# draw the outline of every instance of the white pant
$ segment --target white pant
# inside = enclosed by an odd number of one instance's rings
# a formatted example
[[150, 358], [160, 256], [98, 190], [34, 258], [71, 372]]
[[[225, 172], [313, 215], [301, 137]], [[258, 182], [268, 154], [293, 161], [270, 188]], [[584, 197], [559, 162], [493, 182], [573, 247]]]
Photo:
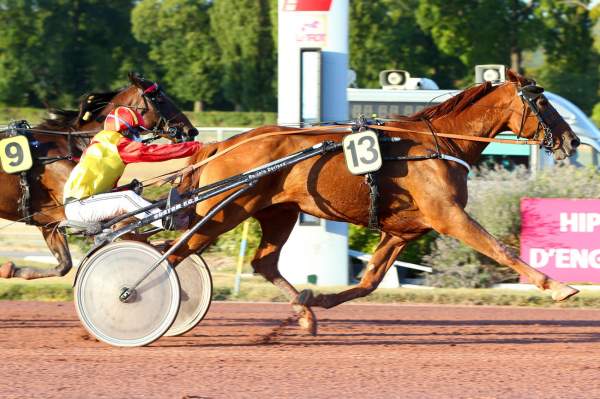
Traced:
[[[140, 209], [152, 204], [131, 190], [123, 191], [98, 194], [82, 200], [67, 203], [64, 208], [65, 214], [68, 220], [87, 222], [96, 222], [108, 220], [120, 215]], [[148, 211], [142, 212], [135, 215], [136, 218], [142, 219], [161, 210], [158, 208], [153, 208]], [[160, 219], [152, 223], [156, 227], [163, 228], [162, 223]]]

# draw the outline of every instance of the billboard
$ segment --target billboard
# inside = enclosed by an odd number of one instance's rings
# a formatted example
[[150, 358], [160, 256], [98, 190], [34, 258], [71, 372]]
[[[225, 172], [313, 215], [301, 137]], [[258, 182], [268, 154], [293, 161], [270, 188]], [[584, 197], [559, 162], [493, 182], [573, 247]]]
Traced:
[[521, 258], [527, 263], [553, 278], [565, 282], [587, 282], [600, 283], [600, 199], [559, 199], [523, 198], [521, 202]]

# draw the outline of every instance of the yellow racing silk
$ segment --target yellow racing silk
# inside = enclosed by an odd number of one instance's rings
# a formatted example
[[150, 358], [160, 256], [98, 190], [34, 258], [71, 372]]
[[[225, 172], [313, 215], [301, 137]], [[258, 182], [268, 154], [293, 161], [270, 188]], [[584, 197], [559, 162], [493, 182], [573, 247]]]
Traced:
[[73, 198], [82, 199], [93, 195], [110, 191], [116, 184], [123, 173], [125, 168], [125, 164], [121, 158], [118, 149], [117, 144], [123, 137], [120, 133], [112, 131], [104, 130], [94, 136], [90, 145], [85, 151], [76, 167], [71, 172], [63, 190], [63, 199]]

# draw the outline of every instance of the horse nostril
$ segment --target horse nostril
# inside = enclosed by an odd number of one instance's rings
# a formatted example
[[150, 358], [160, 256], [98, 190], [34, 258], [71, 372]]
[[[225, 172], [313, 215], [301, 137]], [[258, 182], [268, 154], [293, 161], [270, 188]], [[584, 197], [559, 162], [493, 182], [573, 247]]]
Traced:
[[571, 146], [573, 149], [577, 148], [580, 144], [580, 140], [576, 138], [571, 140]]

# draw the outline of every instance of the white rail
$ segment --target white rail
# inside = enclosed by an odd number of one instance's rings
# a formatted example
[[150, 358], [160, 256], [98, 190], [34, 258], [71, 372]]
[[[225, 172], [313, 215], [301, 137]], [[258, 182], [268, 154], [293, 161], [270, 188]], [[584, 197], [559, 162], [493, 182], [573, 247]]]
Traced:
[[252, 127], [196, 127], [199, 133], [196, 139], [199, 141], [204, 142], [221, 141], [243, 132], [253, 129]]
[[[399, 261], [395, 261], [392, 265], [399, 267], [403, 267], [423, 271], [430, 273], [433, 271], [431, 267], [420, 265], [414, 264], [407, 262]], [[371, 259], [371, 255], [355, 250], [349, 249], [348, 254], [352, 257], [356, 258], [362, 261], [367, 262]]]

